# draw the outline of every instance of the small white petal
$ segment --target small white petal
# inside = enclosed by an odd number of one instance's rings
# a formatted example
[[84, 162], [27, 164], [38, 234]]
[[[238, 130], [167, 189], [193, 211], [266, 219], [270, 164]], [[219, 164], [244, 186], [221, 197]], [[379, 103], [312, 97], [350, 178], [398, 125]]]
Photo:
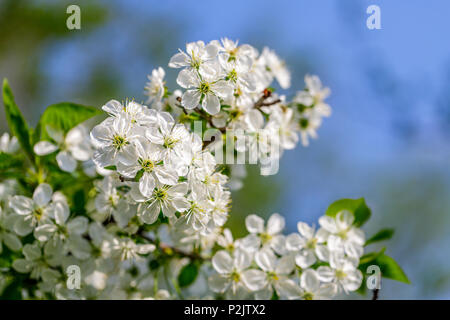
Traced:
[[196, 108], [199, 104], [201, 95], [197, 90], [187, 90], [182, 96], [182, 100], [181, 102], [182, 106], [189, 110]]
[[227, 274], [231, 273], [233, 266], [233, 261], [231, 257], [228, 252], [227, 252], [223, 250], [218, 252], [217, 252], [212, 259], [212, 264], [215, 270], [219, 273], [223, 274]]
[[55, 145], [48, 141], [41, 141], [37, 143], [36, 143], [33, 148], [34, 151], [37, 155], [42, 156], [50, 154], [58, 150], [58, 146]]
[[205, 111], [212, 115], [219, 113], [220, 109], [220, 102], [218, 97], [213, 94], [209, 93], [207, 93], [202, 102], [202, 106]]
[[50, 185], [45, 183], [41, 183], [35, 190], [33, 194], [33, 200], [36, 204], [37, 206], [41, 208], [48, 204], [51, 200], [53, 191]]
[[267, 284], [267, 278], [265, 272], [255, 269], [251, 269], [244, 271], [241, 276], [242, 280], [246, 287], [252, 291], [258, 291], [264, 288]]
[[256, 215], [252, 214], [252, 215], [247, 216], [245, 220], [245, 224], [248, 231], [248, 232], [253, 233], [262, 233], [264, 230], [264, 220], [260, 217]]

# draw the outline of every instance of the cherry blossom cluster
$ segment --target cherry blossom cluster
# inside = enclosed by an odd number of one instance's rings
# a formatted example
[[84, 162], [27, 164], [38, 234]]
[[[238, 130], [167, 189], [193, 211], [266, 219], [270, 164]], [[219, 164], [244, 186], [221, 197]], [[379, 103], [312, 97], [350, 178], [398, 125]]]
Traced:
[[125, 226], [134, 215], [130, 215], [130, 205], [137, 204], [137, 216], [144, 224], [154, 224], [161, 215], [171, 221], [181, 221], [200, 234], [206, 234], [216, 227], [220, 227], [226, 222], [230, 195], [224, 186], [228, 178], [217, 170], [215, 160], [211, 153], [202, 149], [202, 139], [195, 133], [189, 132], [185, 126], [176, 122], [169, 113], [150, 109], [135, 102], [128, 102], [125, 106], [114, 100], [107, 103], [103, 108], [110, 116], [100, 124], [94, 127], [91, 133], [92, 140], [96, 148], [93, 157], [94, 163], [101, 168], [114, 168], [119, 176], [115, 183], [110, 175], [102, 181], [99, 187], [100, 192], [96, 199], [96, 209], [108, 216], [112, 215], [120, 226]]
[[293, 233], [287, 236], [281, 234], [285, 224], [284, 218], [278, 214], [273, 214], [265, 225], [264, 220], [256, 215], [251, 215], [246, 218], [246, 225], [249, 235], [241, 239], [233, 240], [230, 230], [225, 229], [218, 239], [218, 245], [223, 248], [212, 257], [212, 264], [216, 273], [209, 278], [210, 288], [215, 292], [223, 294], [228, 298], [242, 298], [271, 299], [274, 295], [280, 298], [289, 299], [330, 299], [342, 292], [348, 293], [357, 290], [361, 285], [363, 278], [362, 272], [358, 270], [359, 260], [362, 255], [365, 238], [363, 231], [353, 226], [354, 215], [344, 209], [334, 218], [325, 215], [319, 219], [320, 228], [316, 230], [302, 221], [297, 223], [298, 233]]
[[[154, 69], [145, 88], [149, 106], [133, 101], [109, 101], [102, 108], [107, 118], [95, 125], [84, 121], [67, 131], [47, 124], [45, 133], [32, 147], [40, 169], [30, 180], [8, 179], [0, 182], [0, 255], [4, 247], [13, 254], [12, 268], [0, 273], [0, 289], [18, 274], [25, 274], [36, 283], [33, 291], [25, 290], [21, 297], [73, 299], [163, 299], [186, 298], [326, 299], [357, 290], [364, 279], [358, 269], [365, 239], [364, 233], [353, 224], [354, 214], [344, 210], [333, 216], [320, 217], [318, 230], [302, 222], [297, 223], [298, 233], [282, 235], [286, 220], [278, 214], [273, 214], [266, 223], [256, 215], [248, 215], [245, 222], [249, 235], [236, 241], [225, 225], [230, 214], [231, 190], [242, 187], [243, 166], [221, 161], [218, 155], [223, 149], [228, 153], [227, 144], [219, 144], [235, 133], [231, 145], [233, 157], [253, 152], [261, 163], [266, 159], [278, 161], [284, 149], [294, 149], [299, 139], [304, 146], [314, 137], [323, 117], [330, 116], [330, 107], [323, 101], [330, 93], [316, 76], [305, 76], [306, 88], [296, 93], [291, 102], [271, 88], [274, 79], [283, 90], [290, 86], [290, 75], [285, 64], [271, 49], [264, 48], [261, 53], [251, 46], [224, 39], [218, 41], [189, 43], [170, 59], [169, 67], [180, 69], [177, 78], [178, 89], [171, 92], [165, 84], [163, 68]], [[78, 183], [90, 188], [82, 208], [77, 208], [78, 198], [63, 184]], [[18, 140], [6, 134], [0, 140], [1, 154], [18, 154]], [[68, 286], [68, 271], [75, 267], [81, 271], [81, 277], [74, 287]], [[204, 128], [219, 131], [219, 139], [207, 140]], [[58, 171], [69, 180], [55, 183], [53, 177]], [[239, 132], [244, 132], [245, 138], [240, 144]], [[52, 167], [47, 170], [41, 169], [44, 164]]]
[[[323, 101], [329, 94], [329, 89], [322, 86], [318, 76], [305, 75], [306, 89], [297, 92], [292, 101], [287, 101], [285, 96], [273, 92], [272, 84], [274, 79], [282, 89], [290, 88], [290, 74], [284, 62], [270, 48], [264, 48], [260, 54], [254, 47], [247, 44], [241, 45], [224, 37], [220, 42], [216, 40], [206, 44], [202, 41], [187, 43], [185, 52], [181, 50], [170, 59], [169, 67], [181, 69], [176, 80], [180, 88], [172, 92], [167, 87], [164, 79], [165, 71], [160, 67], [153, 71], [145, 88], [149, 103], [155, 109], [169, 111], [181, 122], [199, 118], [205, 120], [208, 128], [214, 128], [221, 132], [230, 131], [235, 135], [234, 148], [238, 154], [247, 152], [251, 154], [247, 163], [265, 163], [278, 162], [283, 150], [295, 148], [300, 136], [302, 144], [308, 146], [310, 137], [315, 139], [323, 118], [331, 115], [331, 107]], [[270, 171], [262, 169], [262, 174], [275, 174], [274, 170]]]

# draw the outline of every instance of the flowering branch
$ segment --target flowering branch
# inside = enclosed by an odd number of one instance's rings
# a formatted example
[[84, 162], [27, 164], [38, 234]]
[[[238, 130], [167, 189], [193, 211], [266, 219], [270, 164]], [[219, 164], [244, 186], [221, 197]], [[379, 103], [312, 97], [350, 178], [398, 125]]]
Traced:
[[265, 102], [265, 100], [272, 96], [272, 90], [270, 90], [267, 88], [265, 88], [261, 97], [261, 98], [256, 101], [253, 107], [256, 109], [259, 109], [264, 106], [268, 106], [277, 104], [281, 102], [281, 99], [277, 99], [273, 101], [269, 102]]
[[[245, 132], [244, 144], [235, 143], [228, 152], [238, 160], [247, 152], [261, 164], [261, 173], [268, 174], [266, 165], [279, 161], [280, 151], [293, 149], [299, 143], [307, 145], [331, 110], [324, 100], [329, 93], [316, 76], [305, 75], [306, 88], [297, 92], [290, 102], [268, 88], [276, 80], [282, 89], [290, 87], [290, 74], [285, 64], [272, 50], [265, 48], [261, 52], [248, 45], [224, 39], [220, 41], [189, 43], [169, 60], [169, 67], [181, 69], [176, 80], [181, 89], [169, 90], [166, 86], [164, 68], [154, 69], [145, 87], [149, 107], [134, 101], [120, 102], [111, 99], [101, 109], [109, 116], [94, 127], [85, 121], [100, 113], [97, 109], [69, 103], [51, 105], [43, 114], [35, 131], [29, 129], [14, 101], [7, 81], [3, 87], [4, 104], [11, 130], [16, 136], [2, 135], [1, 140], [1, 165], [7, 179], [0, 180], [0, 248], [4, 247], [0, 279], [14, 277], [7, 292], [19, 288], [17, 295], [27, 298], [89, 299], [93, 298], [166, 299], [193, 295], [190, 289], [199, 273], [207, 276], [209, 289], [201, 298], [210, 297], [272, 299], [329, 299], [342, 292], [354, 292], [364, 285], [362, 270], [373, 264], [382, 264], [385, 272], [404, 282], [410, 281], [393, 259], [382, 252], [364, 253], [367, 244], [388, 239], [393, 233], [384, 231], [367, 240], [362, 226], [372, 214], [363, 199], [342, 199], [332, 204], [318, 221], [319, 229], [298, 221], [296, 232], [284, 235], [285, 218], [275, 213], [266, 221], [254, 214], [245, 217], [246, 236], [235, 240], [230, 230], [224, 227], [230, 214], [231, 192], [240, 188], [245, 174], [227, 160], [226, 166], [206, 148], [212, 141], [202, 141], [202, 135], [190, 130], [199, 119], [222, 134], [235, 128]], [[82, 267], [81, 290], [68, 290], [66, 267]], [[33, 173], [21, 159], [28, 154], [45, 175]], [[154, 230], [158, 237], [152, 238], [144, 230]], [[21, 287], [30, 278], [33, 285]], [[169, 293], [174, 286], [177, 296]]]

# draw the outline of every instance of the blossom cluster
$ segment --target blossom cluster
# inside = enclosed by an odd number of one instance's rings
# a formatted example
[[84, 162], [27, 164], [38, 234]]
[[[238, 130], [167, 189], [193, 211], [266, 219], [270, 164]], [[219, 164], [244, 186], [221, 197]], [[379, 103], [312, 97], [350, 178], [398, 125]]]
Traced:
[[[245, 144], [234, 143], [232, 153], [235, 157], [255, 149], [259, 160], [267, 158], [278, 160], [282, 153], [274, 150], [293, 149], [299, 140], [306, 146], [310, 137], [314, 138], [322, 118], [330, 115], [330, 107], [323, 101], [329, 94], [317, 76], [305, 76], [306, 88], [296, 93], [291, 102], [271, 88], [274, 79], [283, 90], [290, 86], [290, 72], [272, 49], [264, 48], [261, 53], [251, 46], [223, 39], [219, 41], [189, 43], [170, 59], [169, 67], [180, 69], [177, 78], [178, 89], [170, 91], [166, 85], [164, 68], [154, 69], [145, 88], [149, 106], [133, 101], [121, 102], [112, 99], [101, 108], [107, 116], [99, 124], [81, 123], [67, 131], [51, 125], [45, 127], [46, 135], [32, 146], [38, 160], [38, 172], [32, 174], [29, 185], [19, 178], [3, 180], [0, 184], [0, 248], [12, 253], [11, 266], [0, 272], [0, 291], [19, 274], [25, 274], [37, 284], [32, 291], [23, 290], [21, 297], [75, 299], [168, 299], [184, 297], [205, 298], [217, 297], [269, 299], [324, 299], [357, 290], [364, 279], [358, 269], [365, 239], [364, 233], [355, 226], [353, 213], [343, 210], [335, 215], [320, 217], [318, 230], [302, 222], [297, 223], [298, 233], [282, 235], [286, 220], [278, 214], [271, 215], [266, 225], [262, 218], [252, 214], [245, 221], [249, 236], [235, 240], [225, 225], [230, 214], [231, 190], [242, 187], [243, 167], [219, 162], [217, 142], [205, 141], [204, 133], [195, 130], [197, 120], [208, 129], [217, 129], [225, 140], [231, 130], [246, 132]], [[1, 154], [18, 154], [18, 140], [5, 134], [0, 141]], [[81, 270], [81, 285], [69, 288], [67, 270], [74, 266]], [[87, 195], [80, 209], [80, 199], [71, 190], [71, 181], [79, 182]], [[203, 275], [188, 281], [179, 278], [190, 268]], [[52, 176], [55, 172], [70, 180], [54, 183]]]
[[[316, 138], [318, 129], [322, 122], [322, 118], [331, 115], [331, 107], [323, 101], [329, 94], [329, 88], [323, 87], [318, 76], [305, 75], [306, 89], [297, 92], [292, 101], [287, 101], [286, 97], [273, 92], [272, 84], [274, 79], [282, 89], [290, 88], [290, 73], [285, 64], [274, 51], [266, 47], [259, 53], [257, 49], [247, 44], [241, 45], [224, 37], [220, 42], [216, 40], [206, 44], [202, 41], [187, 43], [185, 52], [181, 50], [170, 59], [169, 67], [181, 69], [177, 77], [177, 84], [181, 87], [173, 92], [169, 91], [165, 83], [165, 71], [160, 67], [153, 71], [145, 88], [149, 103], [156, 109], [169, 111], [178, 116], [180, 123], [197, 116], [207, 120], [207, 126], [221, 131], [232, 130], [238, 139], [234, 146], [237, 153], [251, 152], [250, 161], [263, 163], [278, 161], [283, 151], [295, 148], [300, 136], [301, 143], [307, 147], [310, 138]], [[273, 170], [268, 172], [262, 174], [274, 174]]]
[[225, 295], [230, 298], [243, 298], [270, 299], [275, 295], [285, 299], [331, 299], [338, 293], [355, 291], [360, 287], [363, 279], [362, 272], [358, 270], [359, 260], [363, 253], [363, 246], [365, 239], [363, 231], [353, 226], [354, 216], [349, 212], [344, 210], [339, 212], [335, 218], [324, 216], [319, 219], [320, 228], [316, 230], [302, 221], [297, 223], [298, 233], [293, 233], [287, 236], [281, 234], [285, 224], [284, 218], [278, 214], [273, 214], [265, 225], [263, 219], [256, 215], [249, 215], [246, 219], [246, 225], [249, 235], [243, 238], [234, 241], [230, 231], [225, 228], [217, 243], [223, 248], [212, 257], [212, 264], [216, 272], [209, 279], [209, 283], [212, 290]]

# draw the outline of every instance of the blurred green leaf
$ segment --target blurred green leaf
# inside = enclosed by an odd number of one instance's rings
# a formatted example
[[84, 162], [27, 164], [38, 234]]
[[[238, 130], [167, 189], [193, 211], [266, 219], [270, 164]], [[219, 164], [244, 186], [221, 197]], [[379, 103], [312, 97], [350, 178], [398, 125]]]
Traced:
[[383, 247], [379, 252], [371, 252], [364, 255], [360, 258], [360, 266], [362, 266], [369, 263], [370, 262], [374, 261], [376, 258], [382, 254], [384, 254], [384, 251], [387, 249]]
[[81, 123], [95, 116], [104, 113], [99, 109], [68, 102], [64, 102], [51, 105], [45, 110], [40, 119], [36, 131], [36, 140], [48, 140], [49, 138], [48, 134], [45, 128], [48, 125], [55, 129], [62, 130], [66, 134], [71, 129]]
[[6, 153], [2, 152], [0, 152], [0, 170], [3, 171], [8, 170], [14, 168], [18, 168], [22, 167], [23, 160], [20, 156]]
[[384, 254], [382, 254], [376, 258], [375, 263], [377, 265], [380, 267], [382, 274], [383, 277], [402, 282], [409, 284], [410, 284], [410, 282], [408, 278], [402, 269], [394, 259]]
[[364, 255], [360, 260], [360, 264], [359, 268], [364, 275], [369, 265], [377, 265], [380, 269], [383, 277], [405, 283], [410, 284], [410, 282], [408, 278], [402, 269], [395, 260], [391, 257], [385, 254], [384, 253], [384, 249], [379, 252], [371, 253]]
[[180, 287], [186, 287], [190, 285], [194, 282], [198, 275], [198, 264], [194, 262], [191, 262], [182, 268], [178, 277], [178, 282]]
[[7, 121], [12, 134], [12, 135], [16, 136], [22, 148], [29, 158], [34, 162], [34, 155], [30, 141], [31, 133], [29, 128], [21, 112], [15, 102], [13, 94], [7, 79], [4, 79], [3, 84], [3, 99]]
[[326, 215], [333, 217], [335, 217], [340, 211], [344, 210], [348, 210], [355, 216], [354, 225], [358, 227], [362, 226], [371, 216], [371, 210], [367, 206], [363, 197], [359, 199], [344, 199], [338, 200], [331, 204], [326, 211]]
[[393, 229], [382, 229], [366, 241], [365, 246], [366, 246], [373, 243], [382, 241], [386, 240], [391, 239], [394, 234], [395, 230]]

